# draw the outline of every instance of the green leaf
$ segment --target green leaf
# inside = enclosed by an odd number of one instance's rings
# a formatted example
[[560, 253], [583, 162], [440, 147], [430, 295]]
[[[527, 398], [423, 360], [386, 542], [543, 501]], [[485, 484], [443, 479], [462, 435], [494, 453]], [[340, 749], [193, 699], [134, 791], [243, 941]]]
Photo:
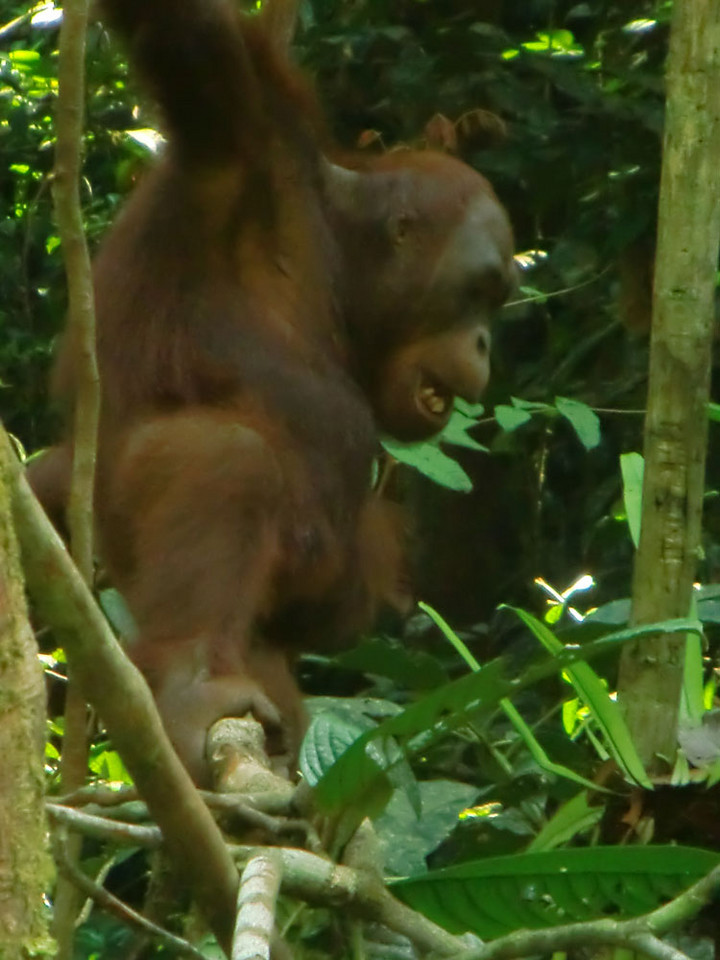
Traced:
[[477, 426], [477, 420], [466, 416], [458, 411], [454, 411], [449, 421], [440, 436], [440, 442], [452, 444], [474, 450], [487, 452], [488, 448], [478, 442], [468, 435], [467, 431]]
[[15, 65], [20, 64], [35, 64], [40, 62], [41, 58], [41, 54], [37, 51], [24, 49], [16, 49], [8, 52], [6, 55], [11, 62]]
[[704, 668], [702, 642], [702, 638], [696, 634], [689, 634], [686, 641], [682, 691], [681, 695], [680, 712], [681, 720], [693, 723], [700, 724], [705, 711], [704, 702], [704, 687], [703, 682]]
[[98, 599], [102, 610], [115, 631], [125, 640], [131, 644], [138, 639], [138, 628], [123, 596], [114, 588], [108, 588], [100, 591]]
[[582, 791], [574, 797], [560, 806], [551, 819], [547, 822], [528, 847], [528, 852], [538, 852], [552, 849], [568, 843], [577, 836], [594, 827], [602, 818], [606, 807], [598, 803], [591, 805], [588, 800], [588, 791]]
[[556, 397], [555, 405], [560, 414], [569, 421], [584, 447], [589, 450], [597, 446], [600, 441], [600, 421], [594, 411], [587, 405], [579, 401], [562, 397]]
[[128, 784], [132, 784], [132, 779], [119, 755], [115, 750], [108, 748], [107, 742], [93, 746], [90, 752], [89, 765], [90, 770], [102, 779]]
[[543, 402], [531, 401], [513, 396], [511, 398], [512, 406], [518, 409], [533, 412], [542, 412], [551, 415], [555, 413], [555, 407]]
[[[610, 697], [605, 686], [590, 665], [586, 663], [579, 663], [566, 670], [569, 679], [577, 693], [590, 710], [594, 719], [604, 734], [609, 748], [618, 763], [629, 778], [647, 789], [653, 789], [652, 784], [640, 759], [631, 736], [617, 702]], [[564, 651], [565, 647], [546, 625], [521, 608], [508, 608], [513, 610], [527, 626], [548, 652], [556, 656]]]
[[629, 530], [636, 550], [639, 544], [642, 509], [642, 495], [644, 471], [644, 458], [635, 452], [620, 455], [620, 461], [623, 489], [623, 497]]
[[498, 425], [506, 432], [511, 432], [527, 422], [531, 419], [531, 414], [526, 411], [518, 409], [512, 406], [499, 404], [495, 406], [494, 412]]
[[332, 712], [323, 712], [312, 720], [302, 745], [299, 760], [299, 769], [308, 784], [313, 787], [320, 781], [324, 774], [353, 743], [368, 730], [369, 725], [351, 721]]
[[522, 928], [537, 929], [609, 916], [625, 918], [642, 914], [681, 892], [720, 863], [720, 854], [693, 848], [674, 846], [615, 846], [546, 851], [475, 861], [392, 883], [392, 892], [412, 907], [453, 933], [473, 932], [484, 939], [493, 939]]
[[471, 404], [459, 397], [455, 397], [454, 406], [457, 411], [469, 418], [476, 420], [483, 414], [485, 409], [483, 404], [479, 403]]
[[[524, 743], [532, 757], [539, 767], [551, 775], [561, 776], [590, 789], [602, 789], [566, 766], [553, 762], [535, 736], [532, 730], [512, 703], [508, 698], [501, 698], [499, 705]], [[461, 639], [435, 610], [425, 603], [419, 602], [420, 608], [427, 613], [470, 668], [477, 673], [482, 669], [479, 663]]]
[[712, 402], [707, 403], [707, 410], [708, 418], [712, 421], [720, 422], [720, 404]]
[[440, 684], [448, 681], [447, 672], [438, 659], [420, 650], [414, 650], [403, 644], [389, 640], [383, 637], [373, 637], [363, 641], [355, 648], [334, 658], [337, 663], [344, 667], [383, 677], [387, 677], [395, 683], [411, 689], [423, 690], [434, 689]]
[[412, 444], [406, 444], [387, 438], [383, 438], [382, 445], [388, 453], [398, 461], [417, 470], [425, 476], [442, 486], [460, 492], [469, 492], [472, 488], [472, 482], [470, 478], [457, 461], [446, 455], [434, 443]]
[[[355, 743], [366, 740], [374, 725], [369, 719], [366, 723], [352, 722], [331, 712], [325, 712], [314, 718], [301, 746], [299, 768], [309, 786], [325, 783], [328, 770], [340, 771], [330, 789], [318, 794], [327, 807], [335, 810], [343, 807], [343, 829], [348, 838], [366, 815], [372, 817], [380, 814], [390, 799], [393, 785], [389, 773], [392, 767], [404, 764], [404, 757], [394, 740], [389, 737], [381, 741], [369, 741], [364, 752], [355, 751], [352, 764], [339, 763]], [[342, 792], [343, 804], [333, 802], [332, 787]]]
[[384, 812], [373, 822], [383, 855], [385, 874], [395, 876], [404, 876], [426, 872], [425, 860], [453, 830], [459, 821], [459, 814], [477, 799], [479, 790], [477, 786], [447, 780], [423, 781], [418, 784], [421, 801], [421, 816], [417, 815], [404, 790], [396, 790]]
[[[386, 771], [403, 756], [422, 751], [460, 726], [490, 714], [500, 701], [545, 678], [580, 661], [609, 653], [621, 642], [661, 633], [675, 633], [701, 629], [697, 621], [678, 619], [617, 632], [586, 644], [582, 647], [566, 647], [560, 655], [525, 668], [519, 678], [507, 676], [505, 663], [501, 658], [484, 665], [482, 671], [465, 676], [442, 686], [358, 738], [342, 754], [328, 767], [326, 762], [318, 763], [316, 770], [324, 770], [316, 786], [316, 798], [320, 806], [327, 811], [337, 810], [348, 804], [369, 787], [374, 779], [386, 777]], [[386, 749], [372, 750], [374, 740], [385, 742], [390, 738], [396, 739], [403, 754], [392, 753]]]

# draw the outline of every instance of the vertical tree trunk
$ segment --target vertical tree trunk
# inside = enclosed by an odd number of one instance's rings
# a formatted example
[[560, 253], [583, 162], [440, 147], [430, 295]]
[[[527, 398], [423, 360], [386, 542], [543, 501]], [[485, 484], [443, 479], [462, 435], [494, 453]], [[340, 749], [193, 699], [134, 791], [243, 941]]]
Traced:
[[[85, 89], [85, 53], [89, 0], [65, 0], [59, 46], [58, 93], [55, 122], [57, 136], [53, 180], [53, 197], [68, 285], [68, 325], [77, 363], [77, 394], [75, 406], [72, 479], [67, 514], [73, 558], [87, 583], [93, 585], [93, 515], [94, 483], [100, 402], [99, 378], [95, 350], [95, 316], [91, 266], [84, 230], [80, 197]], [[60, 771], [63, 789], [69, 792], [83, 784], [87, 773], [87, 736], [88, 714], [84, 698], [73, 678], [72, 658], [68, 657], [68, 684], [64, 716], [65, 722]], [[54, 932], [58, 942], [58, 960], [71, 960], [76, 919], [83, 901], [82, 896], [66, 877], [58, 879], [54, 902]], [[73, 834], [68, 843], [68, 855], [75, 860], [80, 855], [81, 837]]]
[[[645, 473], [641, 537], [635, 565], [633, 589], [633, 621], [639, 624], [688, 615], [700, 543], [714, 299], [720, 237], [720, 0], [676, 0], [668, 61], [666, 122], [658, 221], [648, 399], [645, 427]], [[683, 638], [663, 636], [629, 645], [622, 655], [619, 685], [620, 698], [642, 759], [652, 767], [671, 762], [675, 754], [684, 651]]]
[[33, 634], [28, 621], [17, 545], [11, 518], [7, 477], [0, 457], [0, 756], [2, 760], [0, 779], [0, 956], [6, 960], [18, 960], [52, 953], [43, 896], [51, 882], [52, 867], [47, 850], [43, 794], [43, 756], [45, 737], [45, 698], [44, 683]]

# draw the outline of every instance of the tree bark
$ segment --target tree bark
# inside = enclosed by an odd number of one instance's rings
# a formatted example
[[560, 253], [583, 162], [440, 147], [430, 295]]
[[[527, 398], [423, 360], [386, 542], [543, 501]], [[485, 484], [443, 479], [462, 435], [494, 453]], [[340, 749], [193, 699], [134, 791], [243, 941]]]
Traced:
[[[67, 278], [69, 334], [74, 345], [77, 368], [77, 392], [74, 415], [72, 478], [67, 512], [72, 555], [84, 579], [91, 586], [93, 579], [93, 517], [94, 483], [100, 403], [99, 377], [96, 358], [94, 300], [91, 265], [84, 230], [80, 195], [85, 93], [85, 55], [89, 0], [65, 0], [59, 41], [58, 94], [55, 122], [57, 136], [53, 177], [53, 201]], [[70, 792], [83, 784], [87, 774], [88, 737], [88, 712], [82, 692], [74, 681], [72, 656], [69, 654], [64, 733], [60, 769], [63, 791]], [[58, 881], [54, 901], [54, 932], [58, 942], [58, 960], [72, 960], [75, 921], [84, 899], [75, 886], [62, 876]], [[80, 852], [80, 837], [70, 837], [67, 849], [69, 858], [78, 859]]]
[[45, 739], [45, 688], [33, 633], [28, 620], [17, 542], [11, 519], [9, 483], [0, 461], [0, 753], [3, 771], [0, 775], [0, 957], [12, 960], [53, 953], [43, 896], [51, 884], [52, 866], [47, 849], [44, 804], [43, 754]]
[[[655, 269], [649, 383], [644, 446], [645, 465], [642, 524], [633, 582], [633, 622], [640, 624], [688, 615], [699, 550], [707, 436], [707, 412], [720, 220], [720, 0], [675, 0], [667, 76], [667, 105], [658, 222], [658, 243]], [[685, 645], [682, 637], [660, 636], [624, 647], [618, 692], [642, 760], [656, 769], [674, 760]]]

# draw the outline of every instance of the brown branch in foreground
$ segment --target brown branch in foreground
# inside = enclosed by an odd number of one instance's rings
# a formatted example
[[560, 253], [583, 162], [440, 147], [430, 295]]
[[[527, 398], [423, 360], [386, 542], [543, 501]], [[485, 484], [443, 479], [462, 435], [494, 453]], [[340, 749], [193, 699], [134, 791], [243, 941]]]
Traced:
[[276, 903], [282, 875], [282, 860], [279, 852], [273, 849], [267, 849], [250, 859], [243, 872], [238, 897], [238, 910], [231, 954], [232, 960], [270, 960], [272, 939], [274, 935]]
[[74, 886], [82, 895], [89, 898], [100, 907], [115, 916], [124, 923], [164, 945], [175, 954], [201, 960], [206, 956], [185, 940], [160, 927], [144, 917], [86, 875], [68, 854], [66, 843], [56, 839], [53, 850], [58, 869]]
[[[456, 957], [465, 947], [463, 940], [450, 934], [427, 918], [398, 901], [371, 872], [338, 865], [317, 855], [299, 849], [277, 848], [282, 857], [282, 893], [327, 908], [344, 909], [358, 918], [375, 921], [405, 936], [415, 944], [421, 952], [436, 954], [440, 957]], [[229, 846], [239, 862], [245, 863], [259, 852], [257, 848]]]
[[75, 659], [75, 678], [88, 701], [98, 710], [110, 735], [163, 834], [172, 861], [185, 878], [204, 916], [223, 947], [230, 948], [239, 876], [217, 826], [171, 746], [144, 678], [123, 652], [57, 534], [31, 492], [4, 431], [0, 427], [0, 456], [6, 463], [8, 475], [12, 475], [12, 507], [28, 588], [41, 618], [52, 627], [58, 639]]
[[[298, 849], [270, 848], [282, 857], [282, 891], [297, 899], [328, 908], [345, 908], [351, 916], [372, 920], [406, 937], [426, 952], [459, 960], [505, 960], [591, 946], [625, 947], [657, 960], [685, 960], [684, 955], [659, 938], [695, 917], [720, 892], [720, 865], [669, 903], [643, 916], [626, 921], [602, 920], [577, 923], [540, 930], [518, 931], [490, 943], [469, 948], [462, 938], [455, 937], [395, 899], [369, 871], [335, 864], [325, 858]], [[77, 830], [99, 839], [152, 847], [162, 842], [158, 829], [119, 823], [50, 803], [47, 807], [52, 818], [70, 823]], [[237, 861], [245, 864], [255, 857], [268, 853], [268, 847], [228, 846]]]

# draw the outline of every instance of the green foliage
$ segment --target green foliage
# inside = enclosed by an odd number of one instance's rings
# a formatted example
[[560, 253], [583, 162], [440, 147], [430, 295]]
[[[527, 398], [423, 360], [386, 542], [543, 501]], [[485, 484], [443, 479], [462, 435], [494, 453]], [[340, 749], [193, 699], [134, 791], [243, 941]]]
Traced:
[[[650, 634], [696, 631], [700, 628], [696, 621], [676, 620], [619, 631], [587, 644], [582, 648], [568, 647], [559, 655], [544, 659], [525, 668], [520, 676], [511, 676], [503, 659], [492, 661], [480, 671], [447, 683], [354, 739], [345, 723], [336, 736], [333, 731], [334, 721], [332, 717], [323, 718], [319, 736], [313, 735], [312, 776], [318, 803], [325, 811], [337, 811], [351, 804], [361, 808], [367, 803], [375, 810], [378, 784], [386, 791], [388, 774], [402, 758], [419, 754], [467, 723], [476, 723], [488, 717], [501, 701], [546, 678], [560, 669], [577, 671], [577, 662], [608, 652], [618, 644]], [[609, 724], [613, 745], [622, 740], [614, 726], [620, 722], [614, 714]], [[641, 769], [633, 768], [630, 748], [624, 760], [632, 765], [633, 775], [645, 781]], [[608, 724], [608, 715], [601, 704], [602, 719]], [[628, 745], [621, 741], [621, 750]]]
[[407, 444], [388, 438], [383, 438], [383, 447], [395, 460], [416, 470], [424, 476], [444, 487], [459, 492], [469, 492], [472, 488], [472, 481], [460, 465], [453, 459], [445, 454], [436, 442], [413, 444]]
[[640, 915], [651, 910], [688, 887], [720, 862], [720, 854], [692, 848], [672, 846], [652, 847], [598, 847], [536, 853], [467, 863], [392, 884], [393, 892], [410, 905], [454, 933], [470, 931], [486, 939], [493, 939], [523, 928], [536, 929], [611, 915], [619, 919]]
[[[489, 176], [510, 213], [523, 257], [518, 306], [505, 310], [494, 332], [493, 373], [486, 415], [460, 402], [439, 443], [408, 446], [387, 442], [388, 453], [406, 466], [422, 520], [450, 541], [442, 550], [431, 539], [428, 583], [451, 594], [439, 607], [452, 623], [463, 623], [451, 647], [416, 621], [405, 644], [376, 636], [337, 658], [315, 658], [337, 686], [366, 696], [315, 701], [316, 716], [303, 747], [302, 770], [327, 807], [344, 820], [339, 836], [372, 812], [389, 874], [426, 874], [404, 888], [433, 917], [492, 935], [522, 926], [652, 905], [706, 869], [711, 860], [677, 848], [557, 851], [556, 861], [496, 856], [597, 841], [620, 815], [598, 795], [576, 787], [593, 779], [599, 757], [614, 756], [629, 781], [645, 782], [612, 697], [617, 646], [642, 634], [629, 630], [593, 639], [628, 623], [632, 544], [638, 538], [641, 478], [640, 438], [646, 363], [645, 328], [633, 305], [649, 292], [643, 269], [653, 250], [669, 4], [647, 0], [485, 5], [473, 0], [303, 0], [298, 53], [314, 73], [342, 145], [353, 146], [362, 131], [377, 131], [370, 148], [424, 140], [424, 125], [437, 111], [455, 121], [481, 108], [502, 118], [509, 127], [505, 141], [459, 133], [462, 155]], [[54, 428], [44, 392], [50, 351], [63, 319], [65, 295], [59, 244], [50, 207], [57, 27], [30, 17], [0, 37], [0, 134], [5, 162], [0, 170], [0, 387], [4, 421], [32, 450], [49, 441]], [[156, 116], [137, 95], [122, 60], [97, 23], [90, 28], [83, 204], [90, 241], [95, 245], [157, 146]], [[689, 752], [707, 749], [720, 609], [717, 586], [697, 593], [697, 618], [707, 626], [708, 649], [689, 635], [683, 706]], [[527, 587], [536, 578], [570, 584], [583, 571], [593, 572], [598, 609], [574, 625], [567, 592], [557, 594], [548, 621], [507, 608], [492, 614], [497, 599], [536, 612], [541, 605]], [[78, 940], [78, 958], [127, 956], [133, 939], [115, 922], [94, 909]], [[92, 779], [128, 782], [120, 760], [100, 738], [91, 751]], [[717, 504], [707, 497], [704, 578], [715, 579], [720, 554]], [[423, 478], [464, 493], [460, 526], [451, 527], [449, 501], [418, 498]], [[129, 640], [136, 629], [120, 596], [104, 589], [100, 603], [117, 631]], [[686, 784], [704, 775], [703, 790], [720, 780], [720, 760], [698, 767], [679, 757], [673, 782]], [[49, 783], [54, 789], [63, 724], [53, 715], [46, 754]], [[451, 875], [427, 867], [480, 858]], [[29, 11], [29, 3], [9, 3], [6, 22]], [[62, 657], [57, 651], [45, 657], [51, 670], [62, 670]], [[666, 806], [654, 792], [652, 815], [658, 821]], [[534, 658], [538, 641], [551, 653], [541, 664]], [[717, 487], [717, 458], [710, 457], [709, 478]], [[586, 645], [556, 659], [561, 644]], [[708, 419], [720, 420], [719, 406], [709, 405]], [[317, 933], [326, 920], [303, 921]], [[690, 621], [662, 629], [693, 630]], [[507, 658], [483, 664], [502, 648]], [[102, 866], [94, 852], [89, 874]], [[583, 659], [599, 656], [597, 671]], [[518, 536], [510, 547], [508, 525]]]
[[[617, 763], [628, 778], [646, 789], [652, 789], [652, 785], [638, 755], [616, 700], [611, 699], [605, 686], [592, 668], [586, 663], [579, 663], [566, 669], [566, 675], [581, 699], [589, 709], [593, 719], [602, 733], [604, 741]], [[525, 611], [516, 608], [517, 614], [549, 653], [558, 656], [565, 648], [544, 623]], [[702, 628], [697, 624], [698, 635], [702, 634]]]
[[642, 493], [644, 469], [644, 458], [638, 453], [627, 453], [620, 456], [620, 463], [622, 475], [623, 497], [627, 520], [634, 546], [637, 548], [639, 544], [642, 506]]
[[541, 415], [551, 419], [559, 414], [568, 421], [585, 449], [590, 450], [598, 446], [600, 442], [600, 420], [588, 405], [579, 401], [557, 396], [553, 404], [525, 401], [511, 396], [511, 405], [498, 404], [495, 408], [495, 417], [502, 430], [510, 432], [530, 422], [534, 416]]

